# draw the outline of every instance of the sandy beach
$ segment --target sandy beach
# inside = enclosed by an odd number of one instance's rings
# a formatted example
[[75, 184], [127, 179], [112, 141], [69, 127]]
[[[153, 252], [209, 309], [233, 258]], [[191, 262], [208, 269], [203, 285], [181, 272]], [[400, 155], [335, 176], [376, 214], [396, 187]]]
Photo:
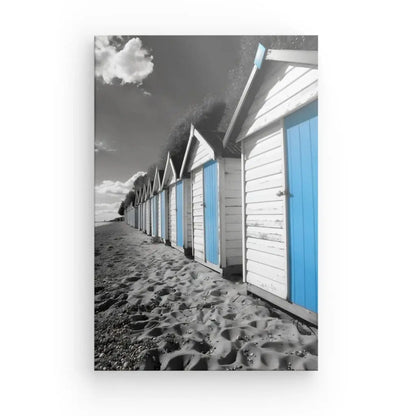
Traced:
[[228, 281], [215, 272], [196, 262], [187, 258], [176, 249], [169, 247], [122, 223], [115, 223], [95, 228], [95, 370], [317, 370], [317, 329], [299, 321], [260, 299], [247, 294], [243, 284]]

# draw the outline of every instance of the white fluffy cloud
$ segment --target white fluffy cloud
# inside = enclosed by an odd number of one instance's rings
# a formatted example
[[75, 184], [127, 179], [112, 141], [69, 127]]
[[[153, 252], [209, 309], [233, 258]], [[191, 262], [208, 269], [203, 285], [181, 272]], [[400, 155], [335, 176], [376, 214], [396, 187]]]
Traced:
[[124, 182], [119, 181], [105, 180], [100, 184], [95, 187], [95, 191], [99, 194], [119, 197], [124, 195], [132, 189], [134, 181], [140, 176], [146, 173], [140, 171], [136, 173], [126, 181]]
[[148, 50], [143, 47], [141, 39], [137, 37], [129, 40], [121, 50], [117, 50], [115, 46], [111, 44], [111, 36], [98, 36], [95, 40], [95, 75], [99, 78], [106, 84], [111, 84], [114, 79], [119, 79], [122, 84], [130, 83], [140, 85], [146, 77], [148, 77], [153, 71], [154, 66], [153, 59]]

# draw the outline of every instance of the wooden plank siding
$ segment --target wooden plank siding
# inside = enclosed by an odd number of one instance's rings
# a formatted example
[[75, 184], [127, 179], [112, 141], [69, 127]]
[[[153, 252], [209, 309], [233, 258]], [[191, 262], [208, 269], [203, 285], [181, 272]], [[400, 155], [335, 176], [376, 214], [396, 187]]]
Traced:
[[151, 205], [150, 200], [149, 198], [146, 202], [146, 230], [145, 228], [146, 234], [150, 235], [151, 231]]
[[142, 202], [142, 228], [141, 228], [143, 232], [145, 232], [146, 226], [146, 203], [144, 202]]
[[242, 229], [242, 207], [241, 164], [241, 160], [233, 158], [224, 158], [223, 162], [224, 166], [224, 223], [224, 227], [222, 227], [222, 232], [225, 233], [223, 240], [225, 245], [225, 263], [223, 260], [223, 267], [227, 266], [242, 265], [242, 241], [241, 237]]
[[193, 243], [193, 255], [200, 260], [205, 261], [205, 247], [204, 224], [203, 194], [203, 169], [200, 167], [193, 171], [191, 176], [192, 184], [192, 210], [191, 215], [192, 219]]
[[188, 157], [189, 162], [188, 164], [189, 168], [188, 171], [191, 171], [201, 166], [210, 160], [214, 160], [214, 152], [206, 143], [202, 143], [195, 139], [195, 142], [191, 149], [190, 153]]
[[[235, 126], [230, 128], [226, 137], [241, 143], [242, 157], [240, 162], [242, 169], [242, 226], [241, 231], [243, 246], [243, 269], [244, 279], [250, 290], [283, 307], [313, 322], [317, 318], [313, 308], [305, 309], [301, 303], [293, 301], [292, 294], [289, 257], [289, 219], [293, 219], [293, 214], [289, 217], [289, 204], [294, 199], [289, 199], [288, 174], [285, 123], [293, 114], [318, 99], [318, 67], [314, 65], [268, 60], [264, 60], [258, 76], [258, 82], [252, 87], [256, 89], [250, 96]], [[239, 231], [231, 212], [226, 216], [229, 221], [226, 227], [227, 234]], [[293, 56], [298, 56], [299, 52], [293, 51]], [[232, 191], [227, 197], [232, 198], [234, 195]]]
[[161, 193], [158, 193], [157, 198], [158, 209], [157, 210], [158, 214], [158, 218], [157, 225], [158, 229], [157, 236], [161, 237], [162, 235], [162, 226], [161, 228], [162, 220], [161, 221], [162, 214], [161, 197]]
[[176, 245], [176, 185], [174, 184], [170, 186], [169, 187], [169, 199], [168, 228], [168, 238], [170, 241], [172, 245]]
[[272, 62], [268, 62], [265, 66], [264, 82], [262, 83], [255, 96], [239, 133], [237, 141], [244, 139], [263, 128], [280, 119], [296, 109], [317, 97], [318, 69], [304, 66], [285, 64], [281, 63], [277, 65]]
[[244, 142], [244, 155], [243, 159], [244, 173], [245, 233], [245, 257], [246, 281], [283, 298], [287, 298], [288, 292], [285, 206], [284, 196], [279, 196], [279, 191], [283, 192], [285, 182], [282, 122], [278, 122], [271, 127], [256, 134]]
[[185, 200], [184, 211], [185, 218], [184, 222], [185, 226], [184, 241], [185, 247], [191, 249], [192, 247], [192, 205], [191, 200], [192, 196], [191, 181], [190, 179], [184, 179], [184, 196]]

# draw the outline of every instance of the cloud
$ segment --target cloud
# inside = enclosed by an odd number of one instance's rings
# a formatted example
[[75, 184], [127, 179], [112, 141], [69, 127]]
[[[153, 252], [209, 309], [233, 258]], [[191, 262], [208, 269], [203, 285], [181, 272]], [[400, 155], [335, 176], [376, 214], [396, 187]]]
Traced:
[[125, 182], [108, 180], [104, 180], [100, 185], [95, 186], [95, 191], [99, 194], [119, 197], [124, 195], [132, 189], [134, 181], [140, 176], [145, 175], [145, 172], [140, 171], [136, 173]]
[[141, 85], [144, 79], [148, 77], [153, 71], [154, 66], [153, 59], [148, 50], [143, 47], [141, 39], [137, 37], [129, 40], [121, 50], [117, 50], [115, 46], [111, 44], [112, 36], [97, 36], [95, 39], [95, 76], [100, 79], [105, 84], [112, 84], [113, 80], [118, 79], [123, 84], [136, 84]]
[[118, 202], [110, 203], [96, 203], [95, 206], [95, 210], [97, 216], [97, 214], [108, 213], [117, 213], [121, 203], [119, 200]]
[[102, 141], [96, 141], [94, 144], [94, 148], [95, 152], [115, 152], [113, 151], [117, 150], [112, 148], [104, 142]]

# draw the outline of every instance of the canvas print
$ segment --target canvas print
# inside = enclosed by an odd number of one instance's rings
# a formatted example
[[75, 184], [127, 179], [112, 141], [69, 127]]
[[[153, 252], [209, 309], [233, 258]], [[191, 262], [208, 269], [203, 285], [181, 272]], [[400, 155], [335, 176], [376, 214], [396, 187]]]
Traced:
[[202, 370], [244, 371], [249, 370], [318, 370], [318, 40], [316, 36], [136, 36], [96, 36], [94, 41], [95, 83], [95, 323], [94, 370]]

